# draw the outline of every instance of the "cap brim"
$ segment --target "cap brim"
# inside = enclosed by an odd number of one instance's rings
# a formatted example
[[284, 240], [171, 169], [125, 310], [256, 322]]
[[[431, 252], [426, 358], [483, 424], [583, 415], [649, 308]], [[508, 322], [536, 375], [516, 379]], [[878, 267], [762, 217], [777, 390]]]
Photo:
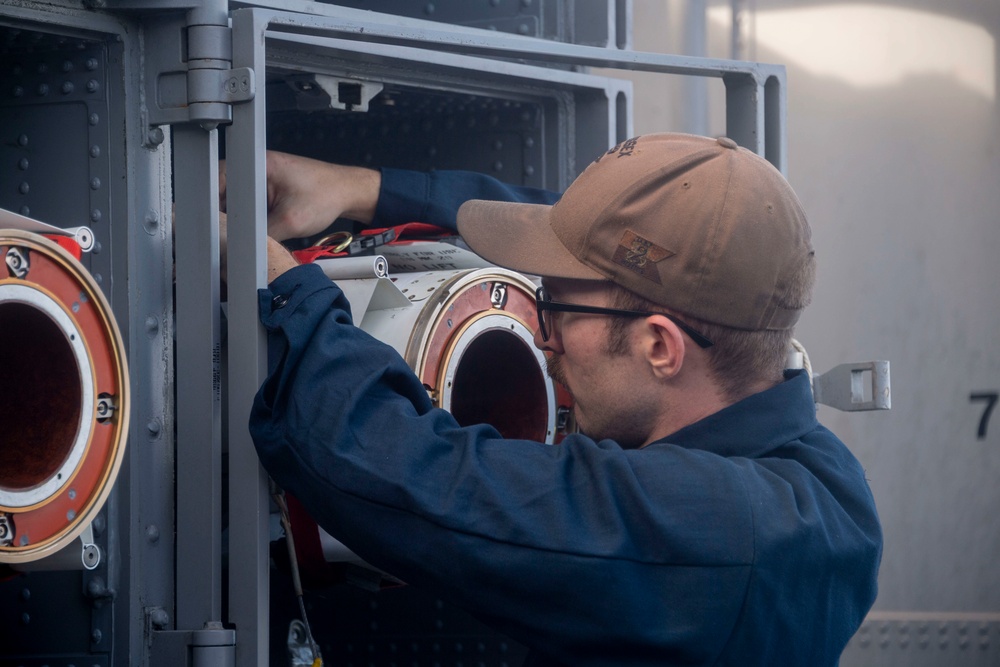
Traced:
[[461, 206], [457, 215], [458, 231], [472, 250], [488, 261], [501, 267], [538, 276], [591, 280], [606, 280], [605, 276], [576, 259], [551, 229], [550, 218], [552, 206], [545, 205], [476, 200], [469, 200]]

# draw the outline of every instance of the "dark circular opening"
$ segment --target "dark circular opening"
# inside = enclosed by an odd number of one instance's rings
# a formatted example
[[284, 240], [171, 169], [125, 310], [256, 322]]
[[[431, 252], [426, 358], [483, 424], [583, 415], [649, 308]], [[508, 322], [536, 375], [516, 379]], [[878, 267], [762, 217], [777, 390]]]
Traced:
[[486, 423], [493, 426], [506, 438], [527, 439], [545, 442], [548, 413], [544, 372], [527, 343], [510, 330], [494, 329], [479, 335], [467, 348], [458, 363], [452, 386], [451, 411], [461, 426]]
[[46, 313], [33, 306], [21, 303], [0, 302], [0, 488], [16, 491], [37, 486], [56, 473], [70, 452], [80, 422], [82, 395], [80, 373], [70, 345], [62, 331]]

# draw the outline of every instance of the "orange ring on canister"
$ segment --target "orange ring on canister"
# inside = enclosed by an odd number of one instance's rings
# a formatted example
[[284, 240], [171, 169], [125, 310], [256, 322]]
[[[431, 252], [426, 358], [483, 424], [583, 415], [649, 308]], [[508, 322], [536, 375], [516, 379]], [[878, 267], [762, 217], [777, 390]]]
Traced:
[[113, 486], [124, 455], [129, 417], [129, 378], [122, 339], [106, 298], [85, 268], [62, 247], [38, 235], [17, 230], [0, 230], [0, 562], [21, 563], [41, 559], [67, 546], [83, 532], [103, 506]]
[[495, 267], [461, 272], [440, 284], [416, 323], [404, 356], [431, 394], [436, 405], [452, 412], [460, 424], [485, 422], [493, 424], [504, 436], [553, 443], [562, 439], [557, 429], [558, 388], [545, 374], [545, 355], [534, 347], [533, 338], [537, 322], [534, 287], [528, 278], [518, 273]]

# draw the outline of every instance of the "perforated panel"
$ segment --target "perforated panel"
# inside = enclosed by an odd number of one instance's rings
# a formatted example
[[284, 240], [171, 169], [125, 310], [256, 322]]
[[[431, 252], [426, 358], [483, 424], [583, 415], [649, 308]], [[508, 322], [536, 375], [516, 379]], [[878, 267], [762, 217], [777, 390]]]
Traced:
[[888, 613], [872, 613], [848, 645], [842, 657], [841, 664], [862, 667], [881, 665], [905, 665], [909, 667], [939, 667], [943, 665], [961, 665], [965, 667], [990, 667], [1000, 664], [1000, 619], [997, 615], [912, 613], [900, 612], [896, 614]]
[[104, 248], [110, 239], [109, 225], [112, 195], [109, 180], [109, 115], [107, 51], [102, 43], [25, 30], [5, 29], [0, 34], [0, 79], [4, 84], [0, 91], [0, 166], [0, 206], [60, 227], [87, 225], [93, 229], [97, 242]]

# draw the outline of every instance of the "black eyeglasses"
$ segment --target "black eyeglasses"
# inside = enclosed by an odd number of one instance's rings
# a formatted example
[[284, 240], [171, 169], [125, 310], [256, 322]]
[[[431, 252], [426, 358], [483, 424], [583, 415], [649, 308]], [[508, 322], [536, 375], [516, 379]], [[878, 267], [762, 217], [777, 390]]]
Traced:
[[536, 289], [536, 305], [539, 328], [543, 341], [548, 341], [551, 329], [550, 312], [569, 312], [626, 317], [648, 317], [654, 315], [661, 315], [667, 318], [675, 324], [683, 331], [701, 348], [707, 348], [713, 345], [711, 341], [674, 316], [667, 313], [625, 310], [575, 304], [552, 301], [544, 286]]

